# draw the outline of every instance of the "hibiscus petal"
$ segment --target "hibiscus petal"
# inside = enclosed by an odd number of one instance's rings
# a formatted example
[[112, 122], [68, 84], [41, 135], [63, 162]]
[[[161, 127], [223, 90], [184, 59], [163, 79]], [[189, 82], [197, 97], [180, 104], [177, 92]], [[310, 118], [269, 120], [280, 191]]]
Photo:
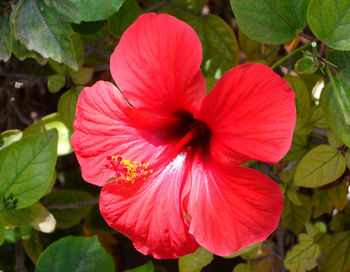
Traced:
[[187, 176], [189, 167], [185, 166], [189, 163], [185, 153], [180, 154], [162, 170], [153, 173], [145, 183], [123, 184], [108, 183], [103, 187], [100, 197], [100, 207], [101, 213], [109, 225], [113, 228], [127, 235], [133, 242], [135, 248], [144, 254], [151, 254], [156, 258], [176, 258], [194, 252], [199, 246], [188, 232], [188, 222], [184, 215], [181, 198], [184, 182]]
[[149, 13], [140, 16], [124, 33], [119, 43], [111, 57], [111, 72], [114, 79], [120, 89], [133, 106], [137, 108], [158, 109], [156, 110], [170, 113], [179, 109], [184, 109], [191, 113], [195, 111], [199, 106], [206, 93], [206, 87], [205, 80], [200, 70], [200, 66], [202, 58], [202, 49], [200, 41], [193, 29], [185, 23], [167, 14], [160, 14]]
[[[135, 128], [135, 120], [130, 120], [126, 117], [132, 109], [127, 103], [119, 91], [110, 82], [99, 81], [92, 86], [84, 89], [80, 95], [77, 103], [76, 114], [76, 118], [74, 124], [75, 130], [71, 142], [77, 158], [81, 166], [83, 178], [90, 183], [101, 186], [106, 183], [108, 179], [112, 177], [114, 173], [109, 170], [104, 170], [107, 156], [121, 155], [126, 159], [134, 161], [155, 163], [159, 155], [165, 150], [167, 146], [158, 144], [158, 139], [156, 133], [147, 133], [147, 140], [141, 136], [142, 130]], [[153, 144], [157, 141], [157, 145]]]
[[276, 163], [286, 154], [290, 147], [296, 118], [296, 112], [294, 102], [294, 93], [286, 81], [273, 72], [270, 68], [262, 64], [244, 64], [236, 67], [227, 72], [218, 82], [213, 90], [203, 101], [200, 112], [196, 117], [206, 123], [210, 128], [212, 132], [211, 147], [211, 154], [218, 160], [228, 162], [231, 155], [238, 152], [248, 157], [272, 163]]
[[245, 247], [267, 238], [274, 230], [277, 226], [283, 209], [283, 200], [281, 191], [276, 183], [271, 179], [261, 173], [249, 168], [239, 167], [232, 167], [225, 171], [206, 165], [205, 167], [197, 161], [192, 169], [192, 183], [190, 193], [187, 197], [187, 211], [191, 219], [189, 232], [193, 235], [198, 243], [209, 250], [218, 255], [225, 256], [235, 253]]

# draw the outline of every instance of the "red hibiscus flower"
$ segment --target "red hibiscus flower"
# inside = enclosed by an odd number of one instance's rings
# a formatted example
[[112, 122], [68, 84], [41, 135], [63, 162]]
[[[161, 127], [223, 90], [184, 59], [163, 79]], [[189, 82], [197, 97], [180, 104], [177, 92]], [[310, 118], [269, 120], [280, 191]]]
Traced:
[[282, 195], [278, 186], [273, 180], [257, 171], [239, 166], [252, 158], [270, 163], [276, 163], [285, 155], [290, 146], [296, 117], [293, 92], [287, 83], [266, 66], [261, 64], [248, 64], [237, 66], [226, 73], [218, 82], [212, 91], [206, 96], [206, 83], [200, 68], [202, 50], [200, 42], [194, 30], [182, 21], [165, 14], [146, 14], [139, 17], [125, 32], [111, 58], [111, 73], [120, 91], [110, 83], [101, 81], [84, 89], [78, 99], [72, 144], [81, 167], [83, 177], [86, 181], [103, 187], [100, 196], [100, 211], [110, 226], [128, 236], [133, 242], [135, 248], [144, 254], [151, 254], [156, 258], [174, 258], [194, 252], [200, 245], [219, 255], [228, 255], [268, 237], [277, 226], [283, 207]]

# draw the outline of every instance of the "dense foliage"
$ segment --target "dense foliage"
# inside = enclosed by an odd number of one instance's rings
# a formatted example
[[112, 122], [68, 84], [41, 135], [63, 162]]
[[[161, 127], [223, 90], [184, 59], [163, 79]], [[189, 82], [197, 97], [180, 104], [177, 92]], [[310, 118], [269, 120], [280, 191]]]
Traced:
[[[0, 0], [0, 246], [0, 271], [121, 271], [136, 268], [132, 271], [219, 271], [313, 271], [342, 272], [350, 270], [350, 205], [348, 198], [350, 155], [350, 1], [344, 0], [230, 0], [232, 2], [216, 0], [166, 0], [162, 1], [108, 0]], [[188, 23], [197, 32], [203, 47], [203, 61], [201, 66], [209, 92], [224, 73], [240, 63], [257, 62], [269, 65], [289, 83], [296, 95], [297, 121], [290, 150], [280, 162], [274, 165], [252, 160], [246, 166], [260, 171], [278, 182], [284, 197], [284, 209], [279, 226], [269, 238], [226, 258], [216, 256], [202, 247], [194, 253], [172, 261], [161, 261], [146, 257], [134, 250], [128, 239], [107, 226], [98, 210], [99, 188], [83, 181], [70, 141], [73, 129], [77, 99], [84, 86], [89, 86], [98, 80], [112, 81], [109, 69], [110, 56], [125, 30], [144, 12], [168, 13]]]

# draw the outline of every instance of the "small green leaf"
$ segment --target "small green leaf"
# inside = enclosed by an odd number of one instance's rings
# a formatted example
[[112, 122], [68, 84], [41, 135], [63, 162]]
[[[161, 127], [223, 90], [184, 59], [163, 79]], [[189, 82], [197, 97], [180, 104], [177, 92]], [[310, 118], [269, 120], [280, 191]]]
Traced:
[[311, 109], [311, 118], [310, 123], [313, 127], [321, 129], [329, 129], [329, 126], [324, 113], [321, 106], [312, 106]]
[[313, 58], [311, 57], [304, 57], [302, 58], [297, 60], [297, 61], [295, 64], [295, 70], [300, 74], [304, 74], [309, 75], [314, 73], [317, 71], [318, 67], [315, 63]]
[[12, 129], [14, 130], [9, 130], [5, 131], [0, 134], [0, 150], [13, 143], [21, 139], [23, 135], [22, 131], [17, 129]]
[[299, 196], [299, 195], [296, 190], [295, 186], [294, 185], [293, 189], [289, 189], [287, 192], [288, 199], [295, 205], [298, 206], [304, 205], [303, 204]]
[[5, 227], [4, 223], [0, 218], [0, 247], [3, 243], [5, 238]]
[[37, 263], [35, 271], [38, 272], [57, 272], [64, 271], [87, 272], [114, 272], [115, 270], [112, 257], [102, 248], [96, 236], [88, 238], [84, 237], [79, 237], [67, 236], [49, 245], [41, 255]]
[[346, 68], [350, 67], [350, 52], [348, 51], [332, 51], [327, 54], [327, 60], [329, 60], [332, 64], [336, 65], [336, 70], [339, 72], [341, 72]]
[[[335, 134], [343, 141], [346, 146], [350, 147], [350, 125], [346, 123], [345, 117], [341, 106], [333, 89], [331, 85], [322, 92], [321, 101], [321, 106], [326, 119], [330, 127]], [[347, 100], [348, 94], [341, 97], [343, 97], [348, 103], [350, 100]], [[343, 105], [345, 106], [345, 100], [342, 101]], [[340, 79], [333, 78], [338, 82]]]
[[52, 93], [56, 93], [62, 89], [65, 85], [66, 81], [66, 79], [63, 75], [58, 74], [54, 75], [48, 76], [47, 87], [48, 85], [48, 90]]
[[201, 271], [202, 268], [212, 262], [213, 256], [213, 254], [207, 250], [201, 247], [194, 252], [194, 253], [186, 255], [187, 256], [180, 257], [178, 262], [179, 264], [179, 272], [197, 272]]
[[134, 0], [126, 0], [123, 4], [118, 12], [112, 16], [108, 18], [107, 25], [109, 33], [117, 37], [121, 37], [121, 36], [127, 28], [128, 27], [137, 19], [141, 12], [141, 9], [138, 3]]
[[292, 272], [304, 272], [308, 271], [312, 269], [318, 265], [317, 260], [321, 253], [319, 242], [320, 238], [316, 239], [311, 235], [302, 233], [298, 237], [299, 242], [288, 252], [284, 261], [284, 264], [287, 269]]
[[12, 49], [12, 37], [10, 23], [10, 18], [5, 14], [3, 14], [0, 18], [0, 60], [4, 61], [8, 61], [11, 55]]
[[149, 262], [145, 264], [136, 268], [132, 269], [125, 270], [124, 272], [154, 272], [154, 267], [152, 262]]
[[39, 200], [46, 192], [50, 184], [54, 173], [57, 155], [57, 130], [49, 130], [51, 131], [31, 135], [22, 138], [21, 140], [10, 145], [0, 151], [0, 193], [7, 197], [12, 193], [14, 199], [18, 199], [17, 208], [25, 208], [30, 206]]
[[[89, 212], [91, 208], [91, 203], [90, 205], [86, 204], [86, 205], [79, 206], [79, 204], [93, 199], [92, 195], [84, 191], [70, 190], [58, 190], [50, 193], [43, 198], [42, 204], [46, 206], [56, 219], [57, 223], [57, 228], [69, 228], [80, 222]], [[72, 208], [68, 208], [62, 209], [61, 206], [65, 206], [71, 204]], [[76, 208], [73, 204], [77, 204]]]
[[336, 233], [332, 235], [327, 235], [321, 242], [321, 250], [325, 255], [322, 261], [320, 271], [323, 272], [331, 272], [346, 271], [350, 269], [350, 231], [345, 231], [347, 232], [342, 232]]
[[88, 83], [91, 79], [93, 75], [94, 71], [94, 69], [90, 67], [83, 67], [78, 71], [72, 74], [72, 79], [74, 83], [74, 84], [79, 85], [84, 85]]
[[52, 114], [45, 116], [40, 120], [34, 124], [26, 128], [23, 132], [24, 136], [30, 135], [34, 133], [45, 131], [52, 129], [56, 129], [58, 132], [58, 137], [57, 154], [60, 156], [69, 154], [73, 152], [71, 145], [70, 140], [72, 133], [66, 125], [63, 120], [59, 113], [52, 113]]
[[35, 0], [21, 0], [16, 5], [12, 11], [11, 16], [11, 21], [15, 37], [17, 39], [26, 46], [28, 50], [34, 50], [46, 58], [51, 58], [59, 62], [63, 62], [74, 69], [77, 69], [77, 64], [71, 38], [71, 29], [70, 24], [62, 20], [58, 13], [53, 9], [45, 5], [43, 1]]
[[308, 22], [311, 29], [315, 36], [325, 43], [330, 47], [339, 50], [350, 50], [350, 30], [349, 26], [350, 22], [350, 2], [347, 0], [312, 0], [310, 4], [308, 9], [307, 16]]
[[231, 5], [239, 26], [251, 39], [264, 43], [273, 44], [281, 44], [291, 40], [297, 36], [298, 32], [302, 30], [307, 24], [306, 14], [309, 1], [307, 0], [285, 0], [281, 1], [277, 0], [231, 0]]
[[31, 260], [34, 264], [36, 264], [39, 258], [39, 257], [43, 251], [43, 246], [40, 241], [40, 236], [38, 231], [33, 230], [29, 239], [26, 239], [22, 240], [25, 252], [26, 252], [26, 254]]
[[42, 208], [42, 204], [38, 203], [38, 202], [27, 208], [22, 209], [18, 209], [6, 210], [0, 212], [0, 218], [2, 218], [8, 225], [13, 226], [22, 226], [30, 224], [33, 221], [38, 217], [40, 213]]
[[70, 130], [72, 131], [74, 130], [73, 125], [73, 124], [75, 117], [76, 104], [77, 104], [78, 97], [81, 92], [83, 88], [84, 87], [76, 87], [65, 92], [60, 98], [57, 105], [58, 111], [60, 114], [63, 120]]
[[311, 220], [312, 210], [311, 200], [308, 196], [300, 194], [299, 193], [299, 197], [303, 205], [298, 206], [294, 205], [291, 201], [287, 199], [284, 204], [284, 209], [282, 215], [282, 228], [291, 230], [294, 234], [298, 234], [303, 230], [305, 223], [310, 221]]
[[310, 188], [322, 186], [336, 180], [344, 173], [346, 166], [345, 160], [342, 154], [336, 149], [328, 145], [319, 145], [310, 151], [305, 155], [297, 166], [294, 181], [294, 185], [301, 186]]
[[56, 9], [65, 19], [69, 21], [77, 24], [83, 21], [97, 21], [104, 20], [118, 11], [121, 6], [123, 2], [122, 0], [105, 0], [101, 1], [91, 0], [47, 0], [46, 3], [50, 6]]

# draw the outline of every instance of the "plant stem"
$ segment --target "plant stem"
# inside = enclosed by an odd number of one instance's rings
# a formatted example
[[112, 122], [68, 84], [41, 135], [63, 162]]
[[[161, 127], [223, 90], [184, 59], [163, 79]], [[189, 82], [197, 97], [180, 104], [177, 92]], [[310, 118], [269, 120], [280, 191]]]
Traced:
[[278, 61], [272, 65], [271, 66], [271, 67], [269, 68], [274, 69], [286, 61], [292, 56], [304, 49], [311, 45], [311, 41], [310, 43], [308, 43], [296, 49], [289, 54], [285, 56]]

